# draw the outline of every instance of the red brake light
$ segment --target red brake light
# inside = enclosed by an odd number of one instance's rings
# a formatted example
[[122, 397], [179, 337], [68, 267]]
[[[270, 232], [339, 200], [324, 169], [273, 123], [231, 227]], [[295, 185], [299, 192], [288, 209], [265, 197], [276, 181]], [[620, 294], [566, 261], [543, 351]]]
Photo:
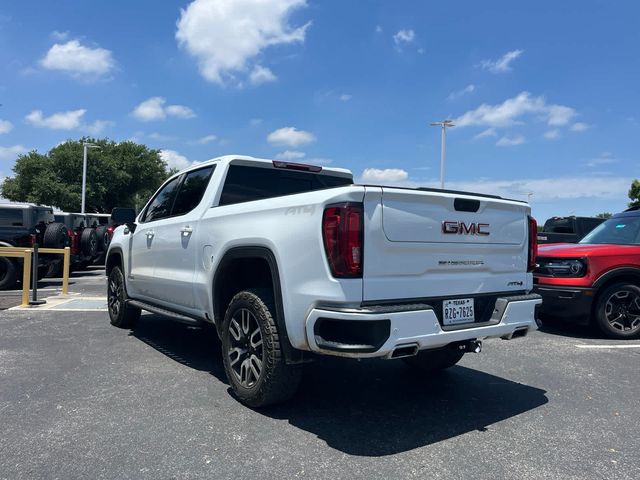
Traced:
[[533, 217], [529, 216], [528, 219], [528, 231], [529, 235], [528, 242], [528, 272], [532, 272], [537, 266], [536, 262], [538, 250], [537, 233], [537, 222]]
[[112, 226], [110, 226], [107, 228], [107, 232], [111, 235], [112, 235], [114, 231], [114, 227]]
[[275, 168], [279, 168], [295, 170], [312, 172], [317, 173], [322, 171], [322, 166], [317, 166], [290, 162], [278, 161], [275, 160], [271, 162]]
[[345, 203], [343, 204], [327, 206], [324, 210], [322, 228], [325, 251], [333, 276], [340, 278], [362, 278], [363, 238], [363, 208], [362, 204]]

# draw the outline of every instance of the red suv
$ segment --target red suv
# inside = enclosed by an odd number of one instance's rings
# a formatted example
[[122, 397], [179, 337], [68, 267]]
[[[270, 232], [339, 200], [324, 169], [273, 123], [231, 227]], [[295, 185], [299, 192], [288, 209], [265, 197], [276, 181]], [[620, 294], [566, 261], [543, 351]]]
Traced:
[[614, 216], [594, 229], [577, 244], [550, 244], [539, 247], [537, 260], [538, 266], [534, 272], [534, 291], [543, 296], [543, 303], [538, 312], [543, 320], [545, 316], [557, 317], [583, 324], [595, 323], [603, 333], [612, 338], [627, 339], [640, 337], [640, 209], [636, 207]]

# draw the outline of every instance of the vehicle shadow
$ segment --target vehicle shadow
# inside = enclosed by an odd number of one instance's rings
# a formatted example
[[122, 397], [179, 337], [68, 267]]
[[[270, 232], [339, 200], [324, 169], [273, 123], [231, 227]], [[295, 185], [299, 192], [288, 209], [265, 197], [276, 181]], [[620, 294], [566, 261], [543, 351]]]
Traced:
[[[542, 406], [548, 402], [545, 390], [515, 382], [470, 368], [458, 366], [435, 376], [427, 376], [408, 367], [401, 361], [367, 360], [360, 361], [334, 358], [320, 358], [315, 363], [305, 365], [305, 376], [296, 397], [285, 404], [255, 411], [268, 417], [287, 421], [291, 425], [312, 433], [332, 447], [349, 455], [366, 456], [386, 456], [425, 446], [473, 431], [485, 432], [491, 425]], [[217, 337], [213, 329], [194, 329], [157, 316], [145, 315], [131, 334], [177, 362], [195, 369], [208, 372], [226, 383]]]
[[561, 319], [549, 318], [544, 318], [542, 326], [539, 327], [539, 331], [547, 334], [572, 338], [581, 339], [604, 339], [607, 337], [593, 325], [581, 325], [574, 323], [563, 321]]

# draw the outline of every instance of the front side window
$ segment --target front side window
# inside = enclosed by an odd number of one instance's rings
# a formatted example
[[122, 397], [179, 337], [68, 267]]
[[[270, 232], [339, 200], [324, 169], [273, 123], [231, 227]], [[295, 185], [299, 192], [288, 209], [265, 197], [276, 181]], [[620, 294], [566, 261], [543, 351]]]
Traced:
[[156, 195], [148, 206], [142, 218], [142, 222], [149, 222], [170, 216], [172, 207], [178, 182], [180, 177], [176, 177], [168, 182]]
[[636, 245], [640, 244], [640, 217], [622, 217], [610, 219], [602, 223], [581, 240], [579, 243], [584, 244], [608, 244], [631, 245]]
[[215, 165], [192, 171], [186, 174], [178, 192], [172, 212], [172, 216], [181, 215], [188, 213], [196, 207], [200, 202], [204, 194], [215, 166]]

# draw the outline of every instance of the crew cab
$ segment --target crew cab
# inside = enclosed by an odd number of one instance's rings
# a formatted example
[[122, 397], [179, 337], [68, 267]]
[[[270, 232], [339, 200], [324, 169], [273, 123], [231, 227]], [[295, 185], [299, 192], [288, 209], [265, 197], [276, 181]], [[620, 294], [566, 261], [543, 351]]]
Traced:
[[532, 292], [536, 250], [536, 226], [527, 203], [494, 196], [444, 190], [355, 185], [348, 170], [228, 155], [193, 167], [168, 178], [136, 217], [132, 209], [114, 209], [111, 216], [118, 226], [109, 247], [106, 261], [108, 310], [112, 325], [131, 328], [144, 309], [191, 324], [214, 323], [221, 341], [224, 367], [234, 395], [247, 405], [258, 407], [280, 402], [293, 395], [301, 378], [301, 365], [319, 355], [365, 358], [403, 359], [413, 367], [429, 372], [453, 366], [467, 352], [480, 352], [483, 338], [518, 338], [537, 328], [534, 311], [541, 298]]
[[614, 216], [597, 227], [577, 244], [566, 244], [544, 245], [539, 247], [538, 266], [534, 273], [535, 291], [543, 297], [543, 303], [539, 310], [540, 318], [556, 318], [584, 325], [593, 323], [607, 336], [620, 339], [640, 338], [640, 210], [634, 208]]
[[604, 218], [592, 217], [582, 217], [570, 216], [568, 217], [553, 217], [548, 219], [544, 224], [542, 230], [538, 234], [538, 244], [563, 243], [577, 243], [596, 227], [604, 221]]

